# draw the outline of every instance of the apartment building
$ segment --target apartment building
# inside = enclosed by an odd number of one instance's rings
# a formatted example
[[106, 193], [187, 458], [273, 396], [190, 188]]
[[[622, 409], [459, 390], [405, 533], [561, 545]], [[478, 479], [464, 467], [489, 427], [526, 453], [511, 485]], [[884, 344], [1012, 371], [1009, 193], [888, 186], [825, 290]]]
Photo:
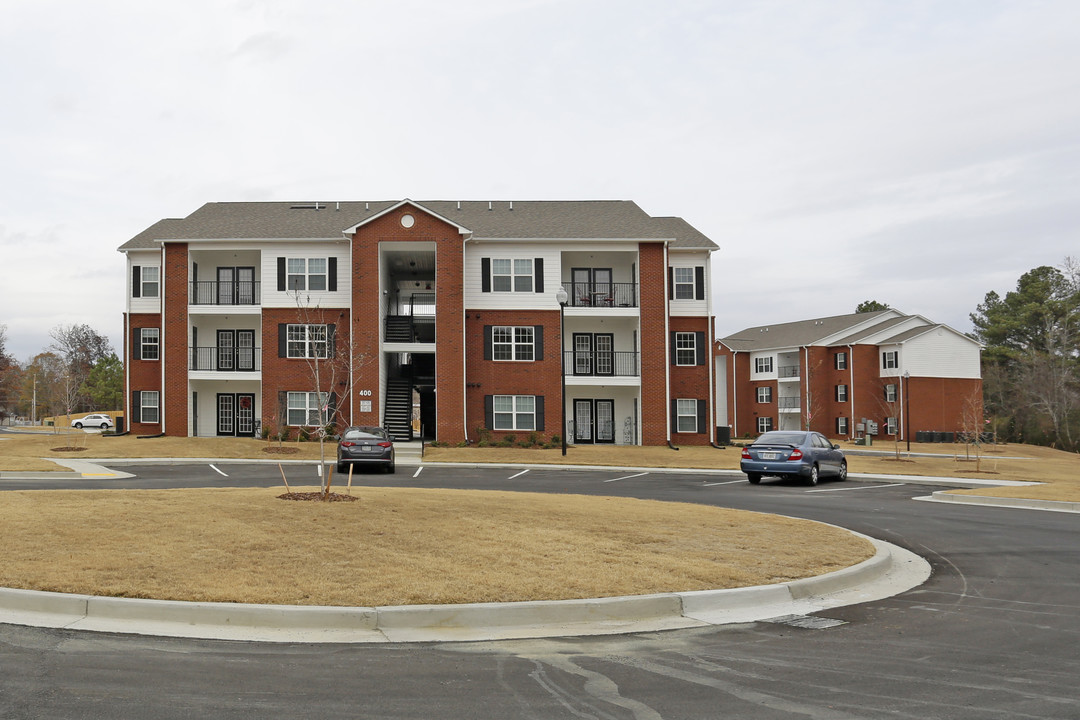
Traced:
[[755, 436], [769, 430], [812, 429], [834, 438], [855, 438], [870, 435], [883, 439], [916, 440], [923, 433], [952, 433], [968, 431], [982, 418], [981, 344], [959, 332], [921, 316], [886, 310], [748, 328], [716, 341], [717, 425], [733, 437]]
[[335, 424], [380, 424], [402, 439], [412, 438], [416, 407], [421, 435], [451, 444], [511, 434], [546, 438], [566, 432], [570, 443], [707, 444], [715, 440], [709, 258], [718, 246], [679, 217], [653, 217], [627, 201], [517, 202], [404, 201], [304, 203], [252, 202], [206, 204], [184, 219], [162, 219], [120, 247], [129, 267], [125, 321], [126, 398], [132, 432], [181, 436], [251, 436], [264, 429], [295, 434], [319, 424], [320, 411], [333, 416]]

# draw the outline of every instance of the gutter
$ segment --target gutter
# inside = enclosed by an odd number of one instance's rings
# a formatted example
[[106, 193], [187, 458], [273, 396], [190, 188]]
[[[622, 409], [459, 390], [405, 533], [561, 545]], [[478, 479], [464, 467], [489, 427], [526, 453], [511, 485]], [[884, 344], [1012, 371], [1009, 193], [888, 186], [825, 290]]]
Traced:
[[671, 396], [670, 381], [670, 367], [671, 363], [670, 352], [670, 289], [668, 285], [668, 276], [669, 258], [668, 251], [669, 241], [665, 240], [663, 248], [664, 266], [663, 276], [664, 288], [664, 301], [665, 315], [664, 336], [665, 392], [666, 403], [664, 409], [666, 432], [666, 438], [668, 446], [673, 448], [671, 434], [672, 435], [670, 405]]
[[854, 434], [856, 413], [855, 408], [854, 385], [854, 348], [852, 344], [847, 345], [849, 350], [848, 354], [849, 358], [848, 364], [849, 372], [849, 398], [851, 411], [851, 415], [848, 428], [849, 432], [849, 440], [853, 439]]

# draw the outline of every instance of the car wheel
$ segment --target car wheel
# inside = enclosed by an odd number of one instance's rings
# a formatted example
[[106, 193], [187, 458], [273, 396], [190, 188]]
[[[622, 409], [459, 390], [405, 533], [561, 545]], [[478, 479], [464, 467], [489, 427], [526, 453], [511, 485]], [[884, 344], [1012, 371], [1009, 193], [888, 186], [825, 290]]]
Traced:
[[75, 422], [75, 428], [78, 429], [82, 429], [83, 427], [82, 423], [81, 422], [77, 422], [76, 424]]
[[838, 476], [838, 480], [842, 481], [846, 480], [848, 470], [846, 460], [841, 462]]
[[347, 473], [347, 464], [339, 462], [336, 465], [336, 469], [339, 474]]
[[807, 484], [813, 486], [818, 485], [819, 475], [819, 469], [816, 464], [811, 467], [810, 474], [807, 480]]
[[103, 431], [107, 430], [109, 426], [108, 425], [107, 423], [103, 423], [100, 425], [100, 429]]
[[386, 472], [390, 474], [394, 474], [396, 472], [396, 468], [395, 463], [390, 463], [390, 464], [386, 466]]
[[747, 478], [750, 484], [758, 485], [761, 481], [761, 475], [756, 473], [748, 473]]

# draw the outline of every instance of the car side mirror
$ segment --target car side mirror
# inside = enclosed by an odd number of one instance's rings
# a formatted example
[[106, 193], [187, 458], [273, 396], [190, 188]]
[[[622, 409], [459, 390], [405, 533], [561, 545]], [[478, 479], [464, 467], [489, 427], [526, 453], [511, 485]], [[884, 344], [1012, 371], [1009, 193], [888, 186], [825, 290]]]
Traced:
[[394, 436], [388, 436], [388, 440], [392, 443], [396, 441]]
[[831, 449], [838, 450], [840, 449], [840, 445], [838, 444], [833, 444]]

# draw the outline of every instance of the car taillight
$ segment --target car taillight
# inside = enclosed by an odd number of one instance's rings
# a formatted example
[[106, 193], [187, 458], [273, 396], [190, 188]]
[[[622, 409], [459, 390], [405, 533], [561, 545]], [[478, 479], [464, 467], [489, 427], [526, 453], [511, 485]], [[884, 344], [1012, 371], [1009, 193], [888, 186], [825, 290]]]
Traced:
[[341, 446], [346, 447], [352, 447], [356, 445], [357, 444], [351, 441], [343, 441], [342, 443], [341, 441]]
[[752, 459], [749, 449], [744, 447], [741, 454], [742, 459]]
[[392, 446], [392, 443], [385, 441], [376, 444], [380, 447], [387, 448]]
[[792, 452], [789, 458], [791, 460], [795, 460], [802, 459], [803, 455], [802, 451], [796, 448]]

